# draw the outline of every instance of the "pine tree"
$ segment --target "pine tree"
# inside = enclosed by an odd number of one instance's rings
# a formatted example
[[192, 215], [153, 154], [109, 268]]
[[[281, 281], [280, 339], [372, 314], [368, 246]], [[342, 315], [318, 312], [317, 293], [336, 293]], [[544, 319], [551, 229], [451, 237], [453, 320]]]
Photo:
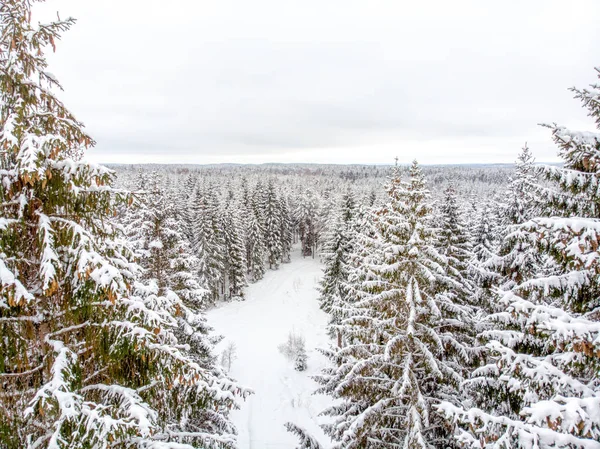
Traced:
[[133, 254], [112, 218], [120, 205], [126, 205], [132, 196], [113, 188], [114, 173], [104, 167], [92, 165], [81, 158], [94, 143], [83, 127], [51, 91], [60, 87], [56, 79], [47, 72], [43, 49], [54, 44], [73, 23], [73, 18], [36, 26], [31, 23], [31, 2], [20, 0], [8, 0], [0, 3], [0, 189], [2, 208], [0, 270], [1, 291], [0, 304], [0, 446], [7, 448], [59, 448], [156, 447], [170, 441], [171, 445], [234, 448], [236, 431], [227, 416], [227, 410], [236, 406], [236, 398], [246, 393], [208, 364], [200, 365], [178, 340], [178, 315], [193, 323], [195, 316], [176, 295], [161, 296], [153, 286], [145, 286], [135, 280], [140, 268], [133, 262]]
[[[545, 204], [543, 214], [516, 226], [507, 244], [518, 244], [522, 248], [533, 247], [545, 260], [545, 269], [535, 273], [525, 272], [513, 277], [514, 283], [497, 292], [499, 311], [490, 315], [487, 320], [494, 326], [482, 336], [488, 339], [490, 356], [487, 364], [476, 370], [466, 386], [470, 387], [472, 408], [444, 404], [441, 408], [455, 424], [457, 440], [465, 447], [489, 448], [508, 447], [549, 449], [554, 448], [600, 448], [600, 252], [600, 195], [598, 191], [600, 158], [600, 133], [577, 132], [555, 125], [549, 125], [564, 162], [564, 167], [540, 167], [547, 183], [536, 188]], [[573, 90], [600, 127], [600, 85], [595, 85], [589, 90]]]
[[398, 447], [410, 448], [440, 446], [448, 439], [441, 421], [431, 408], [441, 398], [448, 397], [453, 391], [451, 385], [461, 378], [444, 359], [444, 338], [438, 334], [436, 327], [445, 325], [435, 290], [443, 272], [441, 264], [443, 259], [434, 248], [434, 233], [429, 224], [430, 210], [427, 201], [429, 197], [421, 171], [415, 161], [410, 171], [410, 181], [405, 183], [400, 180], [400, 170], [396, 166], [388, 187], [388, 202], [378, 213], [378, 240], [376, 251], [363, 260], [363, 265], [371, 267], [372, 277], [364, 280], [361, 287], [367, 294], [354, 305], [356, 312], [344, 323], [348, 344], [334, 353], [332, 358], [338, 365], [317, 378], [323, 386], [321, 390], [343, 401], [323, 412], [335, 419], [324, 428], [336, 442], [335, 447], [347, 449]]

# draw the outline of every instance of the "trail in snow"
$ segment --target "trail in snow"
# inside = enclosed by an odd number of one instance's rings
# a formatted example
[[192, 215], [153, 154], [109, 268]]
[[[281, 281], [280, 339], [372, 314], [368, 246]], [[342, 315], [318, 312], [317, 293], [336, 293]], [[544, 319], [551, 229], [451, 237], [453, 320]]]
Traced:
[[[219, 354], [229, 342], [235, 342], [237, 359], [233, 362], [230, 374], [244, 386], [252, 388], [255, 393], [243, 403], [241, 409], [232, 413], [232, 419], [239, 430], [239, 449], [294, 449], [298, 440], [284, 428], [284, 423], [290, 421], [306, 429], [328, 447], [329, 441], [317, 424], [324, 420], [317, 415], [331, 403], [331, 399], [325, 396], [312, 394], [318, 385], [309, 377], [318, 374], [328, 360], [315, 349], [328, 347], [329, 339], [326, 333], [327, 315], [319, 309], [316, 286], [321, 276], [321, 266], [318, 260], [301, 256], [299, 250], [295, 247], [291, 263], [282, 265], [278, 270], [268, 271], [263, 279], [247, 288], [245, 301], [227, 303], [209, 311], [207, 315], [209, 324], [215, 328], [215, 332], [225, 337], [216, 349]], [[305, 336], [309, 367], [303, 372], [296, 371], [292, 362], [286, 359], [278, 350], [278, 346], [286, 341], [288, 334], [292, 330]]]

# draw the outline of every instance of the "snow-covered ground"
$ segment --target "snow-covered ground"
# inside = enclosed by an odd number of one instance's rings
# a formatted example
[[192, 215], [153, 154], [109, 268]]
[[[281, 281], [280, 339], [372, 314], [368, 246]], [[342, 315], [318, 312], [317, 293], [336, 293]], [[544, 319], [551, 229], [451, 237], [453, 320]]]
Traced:
[[[319, 309], [317, 285], [321, 275], [321, 266], [318, 259], [303, 258], [295, 247], [291, 263], [282, 265], [277, 271], [268, 271], [264, 279], [246, 288], [246, 301], [227, 303], [207, 312], [208, 320], [218, 334], [226, 336], [216, 349], [219, 353], [231, 342], [235, 342], [237, 359], [233, 362], [230, 374], [244, 386], [252, 388], [256, 393], [244, 402], [241, 409], [233, 412], [232, 418], [238, 428], [240, 449], [294, 449], [297, 439], [284, 428], [284, 423], [290, 421], [306, 429], [328, 448], [329, 440], [317, 425], [324, 420], [317, 416], [332, 400], [325, 396], [312, 394], [318, 385], [309, 377], [317, 374], [328, 360], [314, 349], [318, 347], [325, 348], [330, 344], [326, 332], [327, 315]], [[303, 372], [296, 371], [292, 362], [286, 359], [278, 350], [278, 346], [286, 341], [288, 334], [292, 330], [305, 337], [308, 357], [308, 369]]]

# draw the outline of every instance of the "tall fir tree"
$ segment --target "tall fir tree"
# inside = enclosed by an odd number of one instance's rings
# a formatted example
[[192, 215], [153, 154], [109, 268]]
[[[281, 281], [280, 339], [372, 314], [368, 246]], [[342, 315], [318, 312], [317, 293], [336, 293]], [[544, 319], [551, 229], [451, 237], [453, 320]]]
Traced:
[[229, 300], [235, 298], [242, 299], [244, 296], [244, 288], [247, 284], [246, 279], [246, 274], [247, 270], [245, 248], [241, 226], [238, 220], [236, 212], [234, 211], [235, 205], [231, 202], [225, 211], [223, 223], [223, 229], [226, 251], [227, 249], [227, 277], [228, 289], [227, 296]]
[[293, 236], [293, 223], [287, 197], [282, 194], [279, 199], [279, 208], [281, 219], [281, 228], [280, 232], [281, 246], [281, 263], [287, 263], [291, 261], [291, 255]]
[[302, 248], [302, 256], [314, 256], [318, 240], [318, 223], [317, 223], [319, 212], [318, 202], [316, 197], [313, 192], [309, 190], [305, 190], [302, 195], [298, 198], [296, 209], [294, 213], [296, 226], [297, 227]]
[[440, 254], [446, 258], [444, 265], [447, 276], [452, 280], [451, 284], [445, 286], [444, 290], [453, 295], [453, 302], [463, 304], [471, 303], [474, 291], [474, 287], [470, 279], [471, 268], [471, 262], [473, 258], [473, 250], [470, 233], [459, 204], [456, 189], [452, 184], [444, 192], [443, 202], [440, 209], [440, 215], [438, 221], [438, 247]]
[[531, 218], [539, 214], [538, 203], [535, 192], [538, 182], [535, 170], [535, 159], [526, 143], [520, 153], [515, 164], [515, 170], [509, 181], [508, 187], [504, 196], [507, 200], [503, 205], [502, 218], [500, 225], [506, 226], [522, 224]]
[[338, 347], [342, 347], [342, 334], [340, 329], [335, 327], [340, 324], [344, 314], [346, 298], [345, 286], [349, 280], [350, 266], [350, 257], [353, 251], [352, 242], [352, 226], [355, 215], [355, 200], [352, 192], [345, 192], [342, 198], [336, 214], [336, 218], [325, 241], [321, 256], [324, 267], [323, 276], [320, 282], [320, 308], [330, 315], [329, 324], [330, 335], [336, 339]]
[[264, 211], [265, 223], [264, 228], [268, 262], [271, 269], [276, 269], [279, 265], [282, 255], [281, 232], [281, 213], [274, 182], [270, 179], [266, 188], [264, 199]]
[[213, 184], [209, 183], [203, 192], [205, 200], [205, 219], [209, 227], [208, 235], [210, 236], [210, 244], [211, 248], [210, 255], [210, 259], [215, 272], [219, 272], [216, 281], [216, 289], [220, 298], [225, 296], [227, 273], [227, 251], [223, 229], [223, 203], [220, 199], [219, 193]]
[[496, 239], [494, 217], [493, 211], [490, 204], [485, 203], [480, 206], [476, 212], [471, 233], [472, 239], [473, 253], [474, 257], [471, 265], [472, 271], [471, 277], [474, 281], [477, 287], [482, 290], [482, 294], [486, 295], [491, 287], [496, 283], [498, 275], [487, 263], [496, 256]]
[[48, 71], [44, 51], [58, 41], [62, 32], [71, 28], [74, 19], [60, 20], [37, 26], [31, 23], [31, 1], [7, 0], [0, 3], [0, 197], [3, 212], [1, 220], [0, 293], [0, 443], [3, 448], [48, 448], [169, 447], [190, 448], [194, 446], [235, 448], [235, 430], [226, 413], [244, 393], [235, 383], [206, 365], [201, 365], [178, 339], [178, 315], [192, 324], [196, 316], [176, 294], [163, 296], [153, 287], [135, 281], [140, 269], [133, 261], [133, 254], [113, 220], [118, 206], [127, 204], [131, 195], [113, 188], [114, 174], [109, 169], [86, 162], [81, 156], [94, 142], [54, 93], [60, 84]]
[[247, 262], [248, 274], [250, 279], [255, 282], [263, 278], [266, 269], [265, 265], [266, 255], [266, 248], [264, 244], [264, 232], [260, 225], [259, 221], [252, 209], [247, 212], [247, 223], [246, 240]]
[[396, 167], [387, 189], [388, 201], [377, 213], [377, 237], [374, 250], [362, 262], [372, 273], [364, 278], [360, 287], [366, 293], [354, 305], [356, 310], [344, 323], [344, 331], [348, 344], [330, 356], [337, 365], [316, 378], [322, 385], [321, 392], [329, 394], [341, 401], [325, 411], [334, 420], [324, 428], [335, 442], [335, 448], [428, 448], [446, 445], [448, 437], [440, 417], [431, 408], [442, 398], [447, 398], [456, 391], [452, 388], [461, 378], [444, 359], [445, 341], [436, 329], [445, 325], [441, 304], [437, 303], [436, 287], [443, 275], [442, 260], [434, 247], [434, 231], [430, 224], [429, 195], [421, 172], [415, 161], [410, 170], [410, 181], [401, 182], [400, 169]]
[[197, 178], [194, 174], [190, 173], [183, 182], [182, 188], [183, 194], [179, 195], [177, 200], [178, 208], [178, 214], [180, 217], [182, 224], [182, 229], [185, 236], [194, 251], [196, 241], [195, 228], [195, 212], [194, 203], [196, 199], [197, 187]]
[[[515, 447], [526, 449], [577, 448], [600, 449], [600, 297], [600, 195], [597, 187], [600, 182], [600, 133], [572, 131], [557, 125], [549, 125], [564, 163], [563, 167], [547, 166], [539, 169], [547, 182], [536, 189], [545, 204], [542, 215], [518, 224], [507, 239], [506, 246], [532, 247], [545, 261], [546, 268], [536, 273], [526, 272], [512, 278], [514, 282], [497, 291], [498, 311], [487, 318], [494, 326], [481, 337], [488, 339], [489, 362], [476, 370], [466, 386], [471, 391], [471, 408], [445, 404], [441, 408], [456, 425], [456, 439], [463, 447], [482, 448]], [[591, 89], [573, 90], [600, 127], [600, 85], [593, 85]]]
[[200, 277], [203, 278], [210, 292], [210, 301], [214, 303], [221, 297], [221, 289], [223, 273], [225, 269], [223, 257], [225, 250], [215, 235], [213, 223], [216, 220], [212, 217], [215, 212], [210, 206], [205, 191], [197, 189], [191, 206], [191, 216], [193, 220], [192, 228], [193, 234], [192, 249], [199, 260], [198, 271]]
[[476, 296], [477, 287], [471, 279], [473, 254], [469, 231], [459, 204], [456, 189], [451, 185], [445, 190], [443, 201], [437, 221], [437, 230], [436, 246], [440, 254], [444, 259], [442, 263], [444, 274], [438, 282], [436, 299], [442, 306], [440, 310], [442, 315], [445, 319], [445, 325], [438, 327], [438, 331], [446, 343], [446, 358], [456, 372], [460, 372], [462, 376], [468, 376], [470, 366], [477, 363], [483, 351], [480, 345], [476, 343], [476, 318], [480, 311], [480, 304]]
[[533, 217], [540, 214], [540, 199], [537, 193], [537, 175], [535, 171], [534, 158], [526, 144], [520, 154], [515, 165], [515, 172], [510, 181], [505, 196], [509, 201], [502, 204], [499, 224], [502, 230], [502, 241], [498, 249], [498, 254], [490, 257], [483, 265], [487, 269], [497, 272], [497, 281], [505, 290], [520, 283], [525, 279], [530, 278], [544, 269], [544, 258], [532, 244], [525, 243], [527, 231], [522, 229], [521, 225]]

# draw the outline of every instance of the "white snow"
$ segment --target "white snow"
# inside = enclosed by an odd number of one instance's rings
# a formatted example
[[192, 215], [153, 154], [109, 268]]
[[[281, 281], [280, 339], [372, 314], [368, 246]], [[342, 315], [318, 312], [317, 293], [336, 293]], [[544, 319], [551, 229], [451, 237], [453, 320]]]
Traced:
[[[295, 449], [298, 439], [284, 428], [284, 424], [289, 421], [305, 429], [327, 448], [331, 444], [317, 424], [327, 419], [317, 415], [332, 403], [328, 396], [312, 395], [318, 385], [310, 378], [319, 372], [329, 362], [315, 348], [328, 348], [330, 341], [326, 333], [327, 315], [319, 308], [317, 287], [322, 267], [318, 260], [311, 257], [302, 258], [299, 248], [295, 246], [290, 264], [284, 264], [276, 271], [268, 270], [264, 278], [246, 289], [246, 301], [226, 303], [207, 312], [208, 323], [214, 327], [216, 333], [226, 337], [216, 348], [218, 355], [231, 342], [235, 342], [237, 359], [233, 362], [230, 374], [243, 385], [254, 390], [255, 394], [250, 396], [242, 405], [241, 409], [233, 412], [232, 418], [239, 431], [239, 449]], [[293, 364], [279, 352], [278, 346], [287, 340], [288, 334], [291, 330], [305, 337], [309, 368], [303, 372], [296, 371]]]

